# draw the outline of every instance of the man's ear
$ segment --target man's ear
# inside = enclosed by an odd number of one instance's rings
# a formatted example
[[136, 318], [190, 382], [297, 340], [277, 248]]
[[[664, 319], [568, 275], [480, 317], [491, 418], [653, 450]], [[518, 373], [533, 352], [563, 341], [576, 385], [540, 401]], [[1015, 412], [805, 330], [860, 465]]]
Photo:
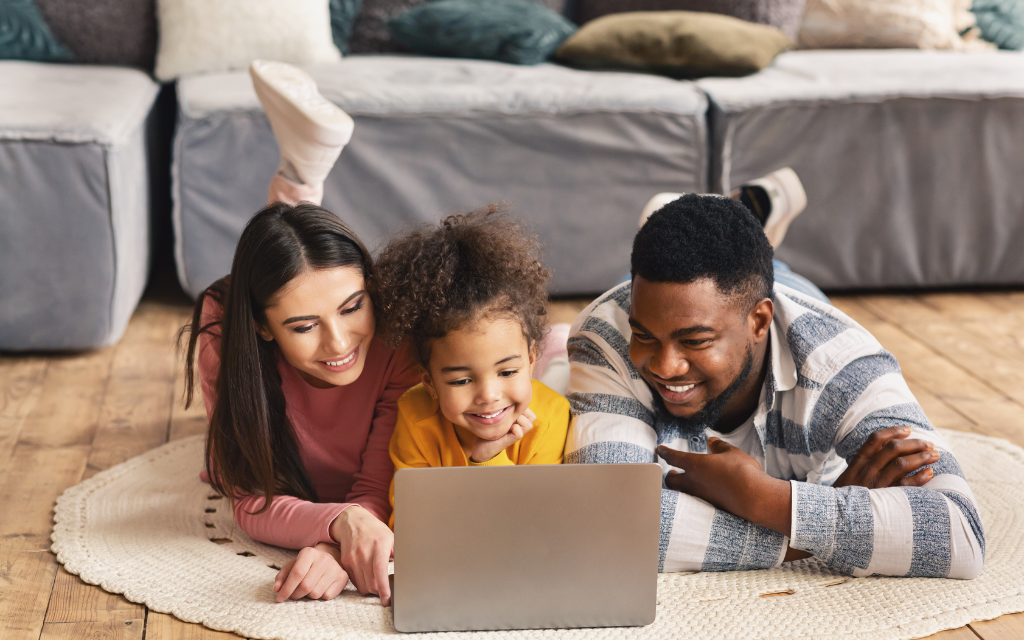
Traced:
[[427, 370], [423, 368], [421, 381], [430, 394], [433, 399], [438, 399], [438, 395], [434, 384], [432, 378]]
[[264, 340], [270, 342], [274, 341], [273, 335], [268, 328], [264, 324], [254, 321], [254, 325], [259, 336]]
[[768, 298], [764, 298], [757, 303], [748, 316], [748, 323], [752, 332], [753, 337], [755, 344], [758, 344], [767, 338], [774, 314], [774, 309], [773, 302]]

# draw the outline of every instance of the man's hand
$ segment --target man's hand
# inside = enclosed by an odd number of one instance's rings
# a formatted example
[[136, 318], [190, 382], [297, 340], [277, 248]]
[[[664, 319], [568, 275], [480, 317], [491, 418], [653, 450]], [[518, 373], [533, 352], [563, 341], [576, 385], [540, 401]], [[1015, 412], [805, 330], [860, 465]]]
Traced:
[[470, 457], [473, 462], [478, 463], [487, 462], [496, 456], [502, 451], [522, 439], [533, 427], [533, 423], [536, 419], [536, 414], [528, 408], [519, 416], [505, 435], [495, 440], [485, 440], [477, 437], [471, 449]]
[[313, 547], [306, 547], [299, 552], [298, 556], [285, 564], [276, 576], [273, 588], [277, 594], [276, 601], [280, 603], [287, 599], [298, 600], [307, 596], [312, 599], [332, 600], [339, 595], [348, 582], [348, 576], [339, 563], [337, 556], [338, 552], [332, 545], [321, 543]]
[[901, 486], [920, 487], [932, 479], [934, 473], [929, 467], [912, 476], [907, 475], [937, 461], [940, 456], [930, 441], [915, 439], [907, 439], [911, 432], [911, 427], [901, 426], [878, 430], [872, 433], [849, 463], [848, 467], [832, 486], [837, 488], [847, 486], [861, 486], [870, 489]]
[[664, 480], [667, 487], [705, 500], [717, 508], [785, 535], [790, 535], [790, 486], [788, 482], [774, 478], [763, 472], [757, 461], [743, 451], [717, 438], [708, 439], [709, 454], [684, 453], [662, 446], [656, 452], [671, 465], [680, 469], [682, 473], [670, 471]]
[[345, 509], [331, 524], [330, 533], [333, 539], [339, 543], [341, 565], [361, 594], [379, 594], [382, 605], [388, 606], [391, 596], [388, 578], [388, 564], [394, 549], [394, 535], [388, 526], [371, 513], [358, 505], [352, 505]]

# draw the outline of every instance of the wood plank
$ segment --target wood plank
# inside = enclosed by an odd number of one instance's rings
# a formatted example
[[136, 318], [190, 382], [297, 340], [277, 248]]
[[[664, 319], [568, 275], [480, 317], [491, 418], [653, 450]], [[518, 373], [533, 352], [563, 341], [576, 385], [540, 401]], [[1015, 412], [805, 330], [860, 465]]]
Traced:
[[548, 324], [567, 323], [572, 324], [580, 312], [584, 310], [595, 298], [586, 297], [584, 298], [563, 298], [549, 301], [547, 308], [547, 318]]
[[965, 626], [960, 628], [941, 632], [928, 637], [927, 640], [978, 640], [978, 636], [971, 630], [969, 626]]
[[878, 322], [882, 319], [861, 303], [859, 296], [837, 296], [830, 298], [834, 306], [860, 324], [864, 325]]
[[174, 312], [158, 305], [146, 304], [137, 311], [115, 353], [86, 473], [88, 477], [166, 442], [171, 416], [171, 406], [174, 382], [177, 365], [173, 344], [179, 321]]
[[14, 358], [2, 357], [0, 361], [0, 484], [4, 480], [15, 446], [22, 431], [26, 419], [38, 401], [42, 388], [42, 382], [49, 363], [48, 359], [40, 357], [20, 357]]
[[39, 638], [58, 566], [55, 557], [49, 552], [53, 505], [58, 495], [79, 480], [83, 472], [88, 454], [88, 447], [44, 448], [20, 444], [16, 448], [7, 477], [0, 489], [0, 513], [18, 515], [0, 519], [0, 636], [7, 640], [35, 640]]
[[148, 614], [146, 640], [237, 640], [241, 637], [235, 634], [215, 631], [201, 625], [183, 622], [170, 615], [150, 611]]
[[85, 583], [78, 576], [68, 573], [62, 566], [57, 573], [52, 592], [51, 602], [45, 617], [47, 623], [99, 622], [133, 620], [145, 621], [145, 606], [128, 601], [121, 595], [108, 593], [99, 587]]
[[1002, 313], [1003, 309], [984, 297], [972, 292], [951, 292], [945, 293], [920, 294], [916, 297], [921, 303], [934, 309], [947, 319], [957, 319], [982, 318]]
[[1024, 637], [1024, 614], [1012, 614], [988, 621], [971, 623], [970, 627], [983, 640], [1019, 640]]
[[110, 347], [76, 356], [57, 356], [52, 358], [43, 379], [41, 394], [23, 426], [19, 442], [44, 447], [65, 447], [91, 444], [98, 422], [102, 399], [116, 348]]
[[39, 640], [142, 640], [145, 628], [145, 620], [110, 620], [102, 622], [45, 623]]

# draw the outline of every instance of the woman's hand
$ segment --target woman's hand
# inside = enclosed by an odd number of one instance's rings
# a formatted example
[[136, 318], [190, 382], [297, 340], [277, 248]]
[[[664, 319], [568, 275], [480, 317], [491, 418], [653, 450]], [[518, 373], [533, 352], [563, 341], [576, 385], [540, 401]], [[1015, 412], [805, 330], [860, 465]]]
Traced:
[[367, 510], [358, 505], [352, 505], [345, 509], [331, 524], [330, 533], [333, 539], [339, 543], [341, 564], [361, 594], [379, 594], [383, 606], [389, 605], [391, 596], [388, 575], [388, 564], [394, 550], [394, 535], [388, 526]]
[[533, 427], [533, 423], [536, 419], [536, 414], [528, 408], [519, 416], [505, 435], [495, 440], [485, 440], [477, 437], [471, 450], [470, 457], [473, 462], [478, 463], [487, 462], [496, 456], [502, 451], [522, 439]]
[[338, 561], [338, 549], [332, 545], [321, 543], [313, 547], [307, 547], [301, 550], [296, 558], [289, 561], [277, 574], [273, 589], [277, 594], [276, 601], [280, 603], [287, 599], [298, 600], [307, 596], [312, 599], [331, 600], [339, 595], [350, 579]]

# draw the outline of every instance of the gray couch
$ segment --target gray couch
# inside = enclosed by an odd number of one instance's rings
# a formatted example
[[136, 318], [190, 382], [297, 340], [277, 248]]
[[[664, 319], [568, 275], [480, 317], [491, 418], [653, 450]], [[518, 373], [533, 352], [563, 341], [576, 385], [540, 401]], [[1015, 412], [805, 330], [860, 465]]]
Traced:
[[738, 79], [708, 78], [696, 84], [710, 99], [711, 189], [720, 193], [781, 166], [792, 166], [801, 177], [808, 195], [808, 208], [793, 224], [777, 256], [824, 289], [1024, 285], [1024, 190], [1020, 185], [1024, 172], [1024, 53], [1008, 52], [861, 51], [798, 51], [780, 55], [771, 67], [756, 75]]
[[[911, 51], [797, 51], [781, 55], [771, 67], [750, 77], [682, 82], [649, 75], [576, 71], [554, 65], [519, 67], [490, 62], [393, 56], [352, 56], [337, 64], [310, 69], [327, 97], [354, 114], [357, 132], [326, 183], [325, 202], [372, 244], [405, 226], [501, 199], [533, 224], [547, 247], [555, 294], [592, 294], [609, 287], [625, 273], [638, 212], [649, 196], [660, 191], [723, 191], [786, 164], [798, 170], [809, 193], [808, 209], [793, 225], [778, 257], [828, 289], [1024, 284], [1024, 258], [1016, 248], [1024, 238], [1024, 190], [1018, 188], [1024, 157], [1024, 54], [1002, 52], [967, 54]], [[150, 185], [162, 168], [151, 158], [146, 129], [158, 87], [143, 74], [125, 69], [6, 63], [0, 65], [0, 244], [0, 350], [89, 348], [111, 343], [120, 336], [144, 286], [150, 249]], [[247, 218], [264, 203], [266, 185], [277, 164], [276, 144], [244, 72], [188, 77], [179, 81], [173, 171], [175, 257], [181, 283], [192, 295], [227, 272], [238, 235]]]
[[111, 344], [121, 337], [143, 291], [149, 271], [150, 245], [150, 140], [147, 122], [160, 88], [143, 72], [125, 68], [0, 61], [0, 310], [0, 350], [55, 349], [82, 349]]
[[[546, 261], [553, 273], [552, 292], [560, 295], [599, 292], [626, 273], [628, 252], [640, 210], [653, 192], [669, 190], [702, 191], [707, 187], [706, 97], [691, 84], [641, 74], [584, 72], [550, 64], [526, 67], [483, 61], [394, 56], [351, 56], [336, 64], [309, 68], [324, 94], [355, 117], [355, 133], [326, 182], [324, 205], [348, 222], [371, 245], [408, 224], [435, 221], [442, 215], [505, 200], [516, 215], [529, 220], [547, 246]], [[193, 296], [228, 271], [236, 242], [244, 223], [266, 200], [266, 184], [277, 168], [277, 145], [245, 72], [186, 77], [178, 82], [179, 122], [174, 147], [174, 219], [179, 276], [184, 288]]]

